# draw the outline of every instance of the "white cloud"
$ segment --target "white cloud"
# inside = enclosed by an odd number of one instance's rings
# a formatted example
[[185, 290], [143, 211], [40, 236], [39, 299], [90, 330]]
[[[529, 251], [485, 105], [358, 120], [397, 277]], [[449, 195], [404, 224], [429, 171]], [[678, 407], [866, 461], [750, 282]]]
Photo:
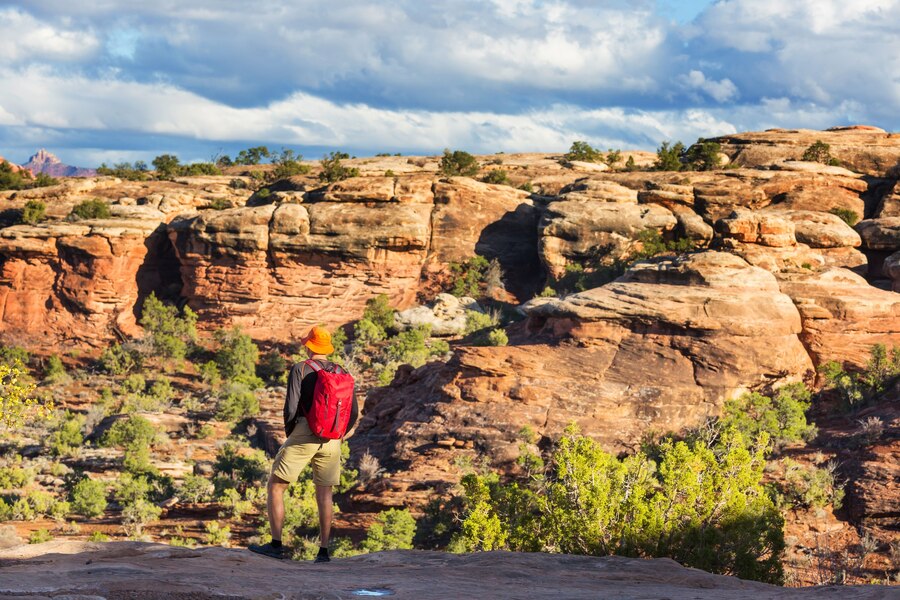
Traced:
[[99, 42], [91, 32], [72, 29], [60, 29], [40, 21], [28, 13], [15, 9], [0, 10], [0, 63], [7, 64], [38, 60], [48, 60], [64, 62], [75, 62], [85, 60], [94, 54], [99, 46]]
[[726, 78], [718, 81], [707, 79], [703, 72], [698, 70], [692, 70], [686, 75], [681, 77], [681, 81], [690, 89], [694, 89], [701, 90], [719, 103], [723, 103], [737, 98], [739, 94], [737, 88], [731, 80]]

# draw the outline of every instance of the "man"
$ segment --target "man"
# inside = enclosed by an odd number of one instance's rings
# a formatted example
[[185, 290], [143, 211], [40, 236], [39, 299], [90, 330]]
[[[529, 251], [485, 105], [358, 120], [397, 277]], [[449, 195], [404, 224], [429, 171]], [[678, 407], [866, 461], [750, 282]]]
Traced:
[[[290, 556], [282, 544], [282, 531], [285, 513], [283, 496], [289, 485], [297, 480], [304, 468], [311, 463], [316, 491], [320, 530], [320, 550], [314, 562], [330, 562], [328, 546], [333, 515], [333, 487], [340, 482], [341, 439], [328, 439], [315, 436], [311, 431], [304, 415], [310, 412], [315, 387], [318, 376], [317, 370], [303, 362], [293, 366], [290, 372], [283, 415], [287, 439], [276, 456], [269, 479], [267, 505], [272, 541], [263, 545], [249, 545], [251, 551], [275, 558], [286, 558]], [[332, 370], [335, 366], [326, 357], [334, 352], [329, 332], [316, 325], [302, 340], [308, 357], [324, 370]], [[358, 417], [358, 407], [354, 397], [351, 406], [350, 420], [346, 430], [352, 429]]]

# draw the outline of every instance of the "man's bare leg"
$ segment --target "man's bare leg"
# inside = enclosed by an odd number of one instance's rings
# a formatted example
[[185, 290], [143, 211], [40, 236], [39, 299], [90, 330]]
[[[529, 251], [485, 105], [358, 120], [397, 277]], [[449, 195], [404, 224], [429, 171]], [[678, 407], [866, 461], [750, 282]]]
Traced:
[[330, 538], [330, 534], [333, 516], [333, 490], [332, 486], [316, 485], [316, 498], [319, 516], [320, 534], [320, 548], [327, 548]]
[[267, 508], [271, 531], [272, 540], [282, 541], [282, 532], [285, 515], [285, 509], [283, 496], [289, 485], [290, 484], [274, 475], [270, 475], [267, 488]]

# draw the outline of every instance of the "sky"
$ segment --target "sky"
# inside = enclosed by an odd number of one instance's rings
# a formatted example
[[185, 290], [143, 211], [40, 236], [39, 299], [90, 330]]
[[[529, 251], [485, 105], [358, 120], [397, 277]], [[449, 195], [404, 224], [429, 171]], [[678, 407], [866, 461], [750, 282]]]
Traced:
[[343, 0], [337, 3], [314, 0], [78, 0], [0, 1], [0, 154], [18, 163], [43, 146], [69, 164], [88, 166], [177, 154], [183, 162], [203, 161], [255, 145], [290, 148], [313, 160], [334, 149], [361, 156], [377, 153], [434, 154], [447, 147], [478, 153], [563, 151], [576, 139], [597, 147], [654, 150], [660, 143], [777, 127], [822, 129], [837, 125], [866, 124], [900, 130], [900, 0]]

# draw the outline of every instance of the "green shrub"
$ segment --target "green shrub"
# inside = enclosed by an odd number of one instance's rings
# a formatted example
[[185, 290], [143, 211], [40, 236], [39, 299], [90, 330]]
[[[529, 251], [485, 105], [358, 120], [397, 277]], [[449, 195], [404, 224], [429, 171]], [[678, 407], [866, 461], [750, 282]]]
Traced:
[[150, 179], [147, 164], [143, 161], [137, 161], [132, 163], [126, 162], [115, 163], [111, 168], [106, 163], [102, 163], [97, 169], [98, 175], [110, 176], [133, 181], [142, 181]]
[[221, 376], [218, 365], [215, 361], [208, 361], [200, 366], [199, 372], [204, 383], [212, 387], [215, 387], [219, 385], [221, 381]]
[[680, 141], [670, 145], [670, 142], [663, 142], [657, 150], [657, 158], [654, 166], [657, 171], [683, 171], [685, 164], [681, 161], [685, 152], [685, 145]]
[[27, 366], [30, 359], [30, 353], [25, 349], [18, 346], [10, 346], [0, 345], [0, 362], [7, 365], [12, 366], [19, 365], [23, 367]]
[[701, 171], [708, 171], [718, 169], [721, 164], [721, 146], [718, 142], [706, 141], [701, 138], [685, 152], [684, 157], [687, 164], [691, 169]]
[[180, 360], [184, 358], [187, 352], [189, 345], [195, 342], [197, 338], [196, 326], [197, 316], [187, 305], [181, 312], [177, 307], [162, 303], [153, 292], [143, 303], [140, 323], [149, 334], [154, 353], [159, 356]]
[[277, 350], [273, 350], [266, 353], [261, 357], [257, 370], [257, 375], [265, 381], [271, 384], [277, 384], [284, 385], [287, 383], [288, 369], [288, 363]]
[[234, 165], [257, 165], [261, 163], [262, 158], [267, 158], [271, 155], [269, 149], [265, 146], [258, 146], [242, 150], [238, 153], [234, 161]]
[[213, 163], [207, 163], [202, 162], [179, 166], [177, 172], [178, 175], [185, 176], [222, 175], [222, 171]]
[[493, 315], [479, 311], [473, 310], [465, 310], [465, 328], [464, 333], [467, 335], [489, 328], [497, 326], [499, 324], [497, 320]]
[[148, 500], [151, 489], [151, 484], [147, 477], [143, 475], [137, 475], [127, 472], [120, 475], [115, 485], [113, 495], [115, 499], [119, 504], [124, 505], [132, 504], [139, 500]]
[[151, 461], [150, 451], [149, 447], [145, 446], [132, 445], [125, 448], [123, 460], [123, 466], [126, 471], [133, 474], [142, 475], [156, 475], [157, 472]]
[[838, 207], [834, 207], [829, 212], [839, 217], [848, 225], [852, 227], [858, 223], [860, 219], [859, 215], [854, 211], [849, 209]]
[[104, 371], [112, 375], [123, 375], [135, 371], [140, 371], [142, 367], [142, 361], [138, 352], [128, 349], [117, 343], [104, 350], [99, 360], [99, 367]]
[[181, 168], [180, 161], [177, 156], [170, 154], [163, 154], [154, 158], [151, 163], [156, 171], [156, 176], [161, 179], [167, 179], [176, 176]]
[[633, 155], [629, 155], [625, 163], [624, 170], [627, 172], [634, 172], [639, 170], [639, 167], [637, 166]]
[[476, 255], [476, 256], [462, 263], [450, 263], [452, 277], [449, 292], [458, 297], [469, 296], [477, 298], [481, 295], [481, 289], [486, 274], [490, 266], [490, 262], [484, 256]]
[[249, 384], [256, 380], [256, 363], [259, 357], [259, 349], [248, 335], [242, 333], [240, 327], [236, 326], [230, 330], [218, 330], [213, 334], [219, 346], [215, 355], [215, 359], [222, 376], [227, 379], [241, 379]]
[[508, 343], [508, 334], [502, 329], [498, 328], [490, 331], [487, 335], [487, 346], [506, 346]]
[[233, 482], [240, 487], [244, 488], [261, 484], [266, 481], [269, 471], [269, 461], [264, 451], [256, 449], [243, 448], [229, 441], [222, 446], [217, 454], [214, 469], [216, 474]]
[[110, 541], [110, 537], [99, 530], [94, 530], [91, 534], [88, 539], [89, 542], [98, 543], [106, 542]]
[[271, 162], [275, 165], [272, 176], [273, 181], [287, 178], [295, 176], [308, 174], [311, 170], [310, 166], [302, 163], [303, 157], [292, 150], [282, 148], [281, 153], [276, 155]]
[[107, 506], [107, 501], [106, 486], [103, 482], [97, 481], [84, 477], [76, 483], [71, 492], [71, 504], [73, 512], [89, 518], [99, 517], [104, 514]]
[[394, 325], [395, 309], [390, 306], [389, 299], [386, 294], [380, 294], [367, 300], [365, 309], [362, 318], [364, 320], [368, 320], [386, 332], [392, 329]]
[[415, 367], [423, 366], [430, 356], [444, 353], [444, 348], [429, 346], [425, 341], [429, 339], [431, 329], [429, 325], [424, 325], [405, 331], [390, 339], [385, 349], [385, 353], [389, 360], [401, 364], [409, 364]]
[[506, 170], [494, 169], [487, 172], [482, 179], [483, 182], [491, 184], [504, 185], [509, 185], [509, 180]]
[[622, 159], [622, 155], [621, 150], [617, 149], [616, 150], [608, 149], [608, 154], [601, 160], [609, 166], [611, 170], [615, 170], [617, 165]]
[[458, 150], [452, 152], [448, 149], [445, 149], [439, 164], [439, 172], [445, 176], [457, 176], [472, 177], [477, 174], [479, 167], [478, 163], [475, 157], [469, 153], [464, 151]]
[[147, 393], [157, 404], [166, 407], [170, 404], [174, 396], [174, 391], [172, 387], [171, 382], [168, 378], [162, 377], [152, 383]]
[[216, 414], [216, 418], [220, 420], [234, 422], [258, 415], [260, 408], [259, 401], [255, 394], [246, 384], [231, 382], [225, 386], [219, 395]]
[[563, 155], [563, 160], [568, 161], [599, 162], [603, 156], [601, 152], [594, 148], [587, 141], [574, 141], [567, 153]]
[[703, 441], [664, 441], [654, 449], [653, 457], [640, 453], [620, 459], [603, 451], [598, 444], [569, 427], [553, 451], [544, 475], [502, 484], [496, 474], [463, 476], [465, 508], [462, 523], [450, 547], [456, 551], [505, 549], [519, 551], [547, 551], [577, 554], [670, 557], [685, 565], [744, 578], [779, 583], [783, 577], [781, 557], [784, 547], [783, 520], [761, 483], [765, 458], [766, 435], [751, 445], [736, 430], [725, 430], [711, 446]]
[[387, 169], [384, 173], [383, 177], [396, 177], [396, 173], [392, 170], [391, 169]]
[[191, 474], [184, 476], [181, 485], [178, 489], [178, 497], [185, 502], [197, 503], [208, 502], [212, 499], [213, 489], [213, 485], [207, 478]]
[[206, 534], [206, 541], [207, 545], [227, 546], [231, 535], [230, 527], [226, 525], [222, 525], [217, 521], [207, 522], [205, 526]]
[[83, 435], [83, 431], [85, 424], [85, 417], [79, 414], [66, 411], [51, 432], [47, 439], [47, 445], [52, 455], [57, 456], [64, 456], [71, 455], [76, 452], [82, 445], [84, 440]]
[[790, 443], [812, 440], [816, 433], [815, 425], [807, 422], [805, 413], [811, 407], [811, 394], [804, 384], [797, 383], [783, 386], [771, 398], [754, 392], [726, 402], [721, 423], [725, 428], [732, 427], [738, 430], [748, 439], [756, 439], [762, 432], [766, 433], [777, 450]]
[[46, 218], [46, 207], [44, 203], [34, 200], [28, 200], [22, 210], [20, 219], [23, 224], [35, 225], [45, 220]]
[[368, 552], [377, 552], [385, 550], [395, 550], [412, 549], [416, 530], [416, 522], [407, 509], [391, 509], [381, 512], [369, 529], [366, 538], [361, 545], [362, 549]]
[[131, 536], [140, 536], [145, 525], [158, 519], [162, 511], [160, 507], [146, 500], [140, 499], [124, 507], [122, 511], [122, 526], [126, 533]]
[[31, 532], [29, 535], [28, 542], [30, 544], [37, 544], [47, 542], [52, 540], [53, 538], [49, 531], [45, 527]]
[[534, 193], [534, 188], [532, 182], [528, 181], [518, 187], [518, 189], [525, 191], [529, 193]]
[[820, 140], [817, 140], [805, 150], [801, 158], [802, 161], [817, 162], [835, 166], [840, 164], [830, 153], [830, 145]]
[[31, 176], [30, 172], [21, 170], [15, 171], [10, 163], [4, 161], [0, 163], [0, 191], [11, 190], [20, 190], [59, 184], [59, 181], [43, 173], [39, 173], [35, 176]]
[[123, 390], [127, 393], [135, 394], [142, 393], [146, 388], [146, 379], [141, 373], [134, 373], [125, 378], [122, 383]]
[[104, 446], [130, 447], [135, 446], [149, 446], [154, 443], [157, 433], [155, 426], [145, 418], [138, 415], [130, 415], [128, 418], [117, 420], [104, 435], [101, 440]]
[[16, 466], [10, 466], [8, 467], [0, 467], [0, 489], [22, 489], [29, 485], [34, 481], [35, 473], [33, 469], [29, 468], [24, 468]]
[[781, 489], [784, 498], [790, 505], [808, 508], [821, 508], [830, 504], [836, 510], [840, 509], [844, 495], [843, 486], [838, 483], [835, 476], [836, 466], [832, 463], [824, 467], [806, 466], [789, 459], [782, 460], [785, 469], [784, 476], [784, 483]]
[[900, 375], [900, 346], [894, 346], [889, 353], [884, 344], [877, 344], [872, 347], [869, 361], [864, 369], [858, 373], [845, 372], [839, 362], [830, 361], [820, 366], [820, 372], [824, 375], [827, 387], [838, 392], [847, 409], [855, 409], [866, 404], [883, 393], [889, 383]]
[[93, 199], [84, 201], [75, 206], [70, 213], [70, 218], [77, 219], [107, 219], [111, 217], [111, 213], [108, 204], [102, 200], [98, 199]]
[[359, 177], [359, 169], [354, 167], [345, 167], [340, 160], [349, 158], [348, 154], [340, 152], [332, 152], [328, 155], [324, 156], [320, 162], [322, 169], [318, 176], [321, 181], [331, 183], [343, 180], [352, 177]]
[[67, 376], [65, 368], [60, 357], [54, 354], [49, 357], [44, 369], [44, 381], [48, 383], [57, 383], [65, 380]]
[[355, 344], [362, 348], [365, 348], [386, 339], [387, 335], [384, 328], [376, 324], [371, 320], [367, 318], [363, 318], [354, 325], [354, 332]]

